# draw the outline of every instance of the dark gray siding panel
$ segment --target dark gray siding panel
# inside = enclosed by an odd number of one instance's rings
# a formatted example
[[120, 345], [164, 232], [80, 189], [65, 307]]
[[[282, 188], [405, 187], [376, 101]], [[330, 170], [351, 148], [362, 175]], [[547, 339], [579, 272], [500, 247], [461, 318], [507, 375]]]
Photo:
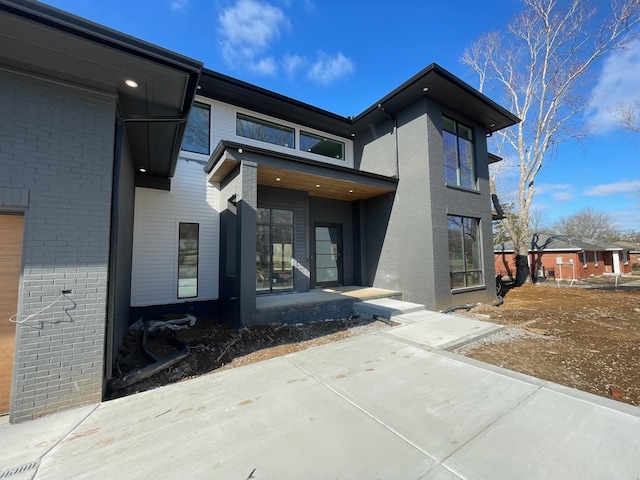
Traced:
[[352, 202], [341, 201], [316, 197], [309, 197], [310, 224], [309, 238], [314, 239], [313, 230], [316, 223], [324, 223], [339, 224], [342, 226], [343, 244], [342, 261], [343, 273], [342, 285], [354, 285], [355, 281], [355, 263], [353, 209]]
[[295, 190], [278, 188], [266, 186], [258, 186], [258, 207], [263, 208], [272, 208], [293, 210], [294, 214], [294, 290], [297, 292], [304, 292], [309, 291], [310, 285], [309, 273], [310, 269], [308, 231], [309, 217], [308, 213], [309, 209], [308, 203], [309, 199], [306, 191]]

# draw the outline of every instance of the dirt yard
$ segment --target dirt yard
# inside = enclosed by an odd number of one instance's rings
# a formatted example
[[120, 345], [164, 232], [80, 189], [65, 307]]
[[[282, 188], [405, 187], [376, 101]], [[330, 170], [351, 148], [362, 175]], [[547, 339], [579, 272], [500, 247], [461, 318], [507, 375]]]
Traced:
[[569, 287], [549, 283], [536, 285], [526, 284], [506, 291], [503, 305], [498, 307], [479, 306], [468, 313], [483, 319], [506, 326], [506, 330], [499, 334], [459, 349], [457, 353], [489, 363], [630, 404], [640, 406], [640, 288], [606, 285], [604, 280], [594, 280], [593, 284]]
[[[457, 353], [537, 377], [635, 405], [640, 405], [640, 289], [600, 285], [594, 284], [559, 288], [554, 284], [527, 285], [505, 291], [503, 306], [481, 305], [466, 313], [457, 312], [507, 326], [503, 332], [460, 349]], [[304, 325], [273, 325], [248, 327], [238, 330], [208, 319], [199, 318], [194, 327], [176, 332], [163, 331], [148, 338], [147, 349], [162, 359], [177, 351], [166, 341], [173, 337], [187, 344], [190, 351], [188, 356], [171, 366], [141, 381], [111, 393], [112, 399], [212, 372], [244, 365], [350, 337], [390, 328], [383, 322], [354, 319], [314, 322]], [[126, 374], [154, 363], [142, 351], [142, 332], [129, 332], [118, 358], [119, 373]]]
[[[208, 373], [246, 365], [332, 342], [389, 328], [388, 324], [375, 320], [368, 320], [352, 318], [313, 322], [302, 325], [286, 325], [278, 324], [246, 327], [238, 330], [221, 323], [204, 318], [198, 318], [195, 326], [173, 332], [166, 330], [147, 337], [147, 350], [160, 358], [165, 358], [176, 352], [176, 348], [167, 342], [171, 338], [175, 338], [185, 343], [189, 348], [189, 355], [173, 365], [135, 384], [109, 392], [111, 398], [116, 398], [148, 390]], [[142, 331], [133, 331], [126, 337], [117, 360], [118, 368], [123, 375], [143, 368], [153, 363], [144, 352], [142, 346]]]

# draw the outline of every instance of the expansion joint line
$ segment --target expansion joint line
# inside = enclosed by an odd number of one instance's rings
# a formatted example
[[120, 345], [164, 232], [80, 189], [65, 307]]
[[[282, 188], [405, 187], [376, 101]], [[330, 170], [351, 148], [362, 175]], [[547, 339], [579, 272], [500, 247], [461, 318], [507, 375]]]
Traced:
[[432, 455], [391, 427], [348, 398], [312, 373], [308, 371], [296, 363], [288, 356], [286, 356], [287, 360], [294, 366], [310, 377], [338, 396], [390, 432], [401, 439], [412, 447], [435, 461], [437, 460]]

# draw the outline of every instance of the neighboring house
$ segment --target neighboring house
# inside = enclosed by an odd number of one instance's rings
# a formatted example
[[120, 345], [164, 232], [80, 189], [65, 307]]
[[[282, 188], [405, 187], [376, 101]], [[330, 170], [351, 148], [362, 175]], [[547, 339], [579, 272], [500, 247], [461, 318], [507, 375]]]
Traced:
[[620, 241], [615, 244], [623, 248], [623, 255], [628, 261], [629, 267], [632, 271], [635, 264], [636, 266], [635, 271], [640, 270], [640, 244], [634, 242]]
[[495, 293], [491, 243], [491, 198], [489, 193], [487, 135], [518, 122], [516, 117], [434, 63], [354, 118], [342, 117], [203, 68], [200, 63], [33, 1], [0, 0], [0, 143], [0, 232], [6, 257], [0, 271], [2, 318], [17, 314], [18, 323], [0, 330], [4, 356], [0, 361], [1, 413], [10, 409], [12, 423], [100, 400], [130, 320], [165, 311], [197, 311], [241, 326], [270, 320], [257, 314], [256, 302], [261, 295], [304, 293], [316, 287], [343, 285], [370, 286], [401, 292], [403, 298], [435, 310], [462, 303], [493, 301]]
[[[541, 233], [535, 233], [532, 237], [531, 247], [529, 251], [529, 264], [532, 276], [535, 280], [554, 279], [577, 279], [610, 274], [623, 274], [631, 272], [631, 267], [629, 251], [620, 245], [603, 243], [590, 239], [570, 237], [562, 235], [552, 235]], [[509, 242], [494, 246], [495, 264], [496, 274], [511, 278], [515, 277], [515, 253], [513, 243]]]

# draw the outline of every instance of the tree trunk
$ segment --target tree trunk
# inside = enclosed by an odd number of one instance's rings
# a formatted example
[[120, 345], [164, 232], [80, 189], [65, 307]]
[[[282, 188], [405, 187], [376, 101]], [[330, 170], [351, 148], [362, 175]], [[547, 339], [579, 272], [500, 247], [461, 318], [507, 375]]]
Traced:
[[516, 269], [515, 286], [520, 286], [527, 282], [530, 272], [528, 262], [528, 256], [522, 255], [516, 255]]

